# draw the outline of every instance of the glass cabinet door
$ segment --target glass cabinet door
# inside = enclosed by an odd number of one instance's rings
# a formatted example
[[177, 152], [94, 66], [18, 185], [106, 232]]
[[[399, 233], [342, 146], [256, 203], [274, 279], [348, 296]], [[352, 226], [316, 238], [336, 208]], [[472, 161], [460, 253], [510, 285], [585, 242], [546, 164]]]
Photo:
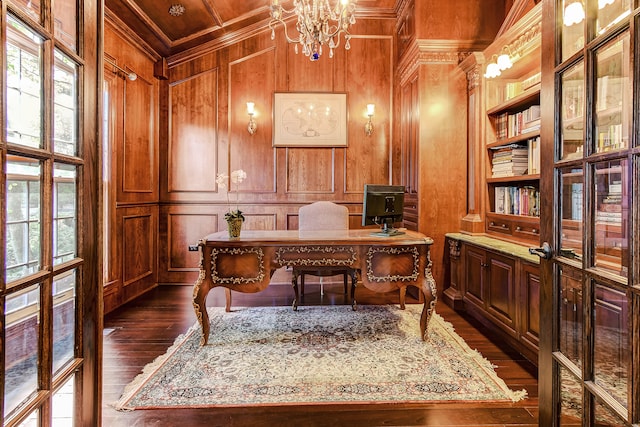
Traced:
[[639, 199], [640, 155], [638, 138], [632, 130], [640, 127], [639, 103], [634, 101], [640, 78], [636, 65], [640, 56], [640, 34], [636, 34], [640, 25], [640, 2], [631, 0], [554, 0], [543, 4], [543, 16], [557, 14], [554, 22], [543, 22], [543, 51], [554, 53], [543, 57], [542, 69], [541, 110], [550, 112], [543, 119], [541, 135], [542, 157], [548, 159], [548, 167], [542, 169], [540, 181], [541, 193], [549, 195], [541, 216], [542, 240], [550, 243], [551, 255], [541, 262], [541, 329], [549, 329], [550, 335], [540, 334], [540, 425], [631, 426], [640, 423], [640, 386], [636, 369], [640, 364], [640, 337], [636, 330], [640, 320], [639, 245], [634, 243], [640, 221]]

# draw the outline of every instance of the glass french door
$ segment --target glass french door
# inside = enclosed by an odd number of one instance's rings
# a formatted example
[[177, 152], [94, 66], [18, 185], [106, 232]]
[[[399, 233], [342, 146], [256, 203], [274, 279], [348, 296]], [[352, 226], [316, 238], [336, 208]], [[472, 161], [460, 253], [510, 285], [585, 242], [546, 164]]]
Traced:
[[640, 337], [638, 333], [640, 303], [638, 221], [640, 162], [637, 133], [639, 112], [633, 94], [638, 92], [636, 64], [639, 50], [637, 32], [639, 18], [636, 0], [551, 0], [543, 6], [543, 15], [557, 18], [543, 22], [543, 52], [555, 52], [543, 57], [543, 98], [547, 112], [543, 120], [542, 140], [544, 169], [540, 179], [543, 193], [548, 194], [542, 213], [542, 236], [552, 249], [548, 259], [541, 262], [542, 289], [541, 296], [541, 329], [548, 332], [541, 334], [539, 369], [540, 375], [540, 425], [624, 426], [640, 422], [640, 386], [638, 376]]
[[3, 73], [0, 88], [3, 132], [0, 141], [0, 183], [3, 187], [0, 231], [4, 266], [0, 281], [0, 324], [2, 328], [0, 355], [3, 373], [0, 377], [0, 426], [50, 426], [97, 425], [99, 393], [98, 358], [101, 304], [96, 267], [99, 251], [92, 249], [98, 218], [89, 215], [96, 191], [91, 183], [96, 170], [96, 97], [97, 77], [91, 75], [90, 70], [95, 70], [97, 46], [84, 46], [83, 37], [93, 40], [97, 30], [96, 5], [85, 7], [81, 0], [36, 1], [15, 0], [4, 3], [0, 13]]

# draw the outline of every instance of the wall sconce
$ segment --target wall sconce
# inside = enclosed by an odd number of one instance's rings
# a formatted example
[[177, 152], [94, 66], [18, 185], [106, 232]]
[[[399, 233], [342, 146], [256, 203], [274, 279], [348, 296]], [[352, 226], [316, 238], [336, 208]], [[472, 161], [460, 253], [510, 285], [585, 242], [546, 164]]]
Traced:
[[249, 120], [248, 124], [247, 129], [250, 135], [254, 135], [256, 133], [257, 129], [257, 124], [254, 119], [253, 117], [255, 113], [255, 103], [253, 102], [248, 102], [246, 103], [247, 109], [247, 113], [249, 116]]
[[364, 130], [365, 128], [365, 133], [367, 136], [371, 136], [374, 130], [374, 127], [372, 123], [372, 117], [374, 114], [375, 104], [367, 104], [367, 112], [368, 120], [365, 125]]

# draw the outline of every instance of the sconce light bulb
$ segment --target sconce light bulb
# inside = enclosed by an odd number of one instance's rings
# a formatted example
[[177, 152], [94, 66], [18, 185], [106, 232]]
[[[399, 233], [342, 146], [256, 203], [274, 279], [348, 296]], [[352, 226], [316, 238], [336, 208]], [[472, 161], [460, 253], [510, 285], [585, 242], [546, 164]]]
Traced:
[[253, 102], [247, 102], [246, 104], [247, 108], [247, 112], [249, 115], [253, 115], [255, 111], [255, 103]]
[[370, 103], [372, 104], [367, 104], [367, 115], [370, 117], [374, 115], [375, 105], [375, 104]]

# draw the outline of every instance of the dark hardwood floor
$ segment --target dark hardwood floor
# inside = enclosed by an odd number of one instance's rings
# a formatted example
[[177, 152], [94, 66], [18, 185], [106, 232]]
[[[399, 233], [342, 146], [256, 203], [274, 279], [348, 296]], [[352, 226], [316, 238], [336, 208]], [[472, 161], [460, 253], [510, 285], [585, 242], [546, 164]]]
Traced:
[[[185, 332], [196, 321], [191, 302], [192, 286], [163, 285], [138, 298], [106, 316], [105, 321], [103, 364], [103, 425], [107, 427], [180, 426], [188, 427], [207, 426], [466, 426], [538, 426], [537, 370], [532, 364], [498, 340], [487, 337], [485, 329], [478, 323], [455, 312], [440, 301], [435, 310], [454, 326], [457, 333], [495, 365], [497, 372], [513, 390], [527, 389], [528, 398], [516, 403], [494, 403], [478, 402], [450, 403], [353, 405], [349, 404], [199, 409], [140, 410], [120, 413], [111, 406], [120, 396], [124, 388], [147, 364], [166, 351], [177, 336]], [[233, 294], [233, 306], [290, 305], [293, 292], [289, 285], [271, 285], [267, 290], [256, 294]], [[343, 304], [342, 282], [325, 286], [325, 295], [321, 297], [317, 286], [307, 285], [304, 305]], [[358, 304], [374, 304], [397, 303], [397, 294], [374, 294], [361, 287], [357, 290]], [[224, 306], [224, 289], [217, 288], [210, 291], [208, 305]], [[417, 302], [408, 295], [407, 302]]]

